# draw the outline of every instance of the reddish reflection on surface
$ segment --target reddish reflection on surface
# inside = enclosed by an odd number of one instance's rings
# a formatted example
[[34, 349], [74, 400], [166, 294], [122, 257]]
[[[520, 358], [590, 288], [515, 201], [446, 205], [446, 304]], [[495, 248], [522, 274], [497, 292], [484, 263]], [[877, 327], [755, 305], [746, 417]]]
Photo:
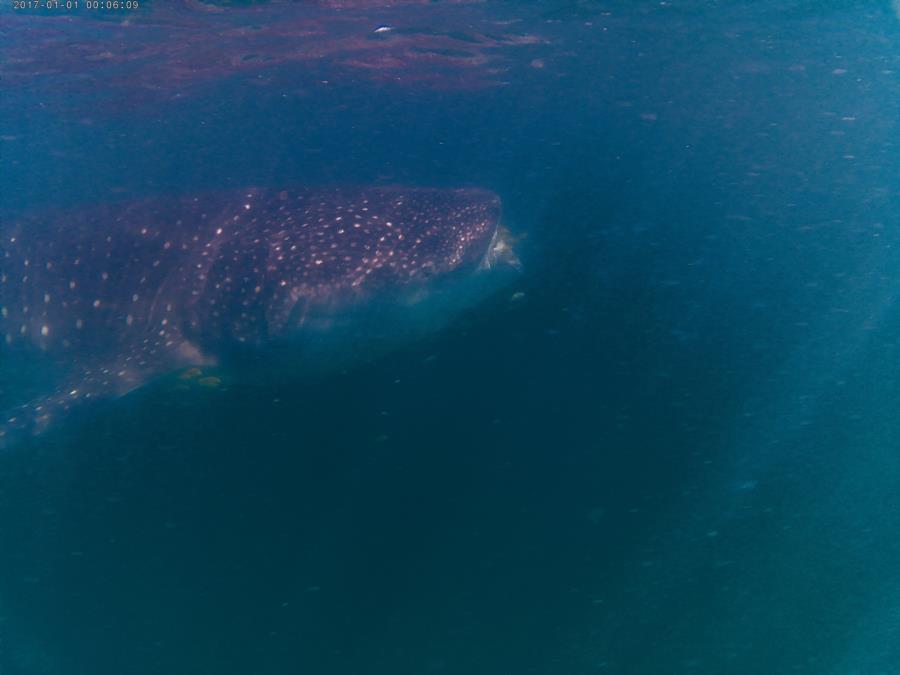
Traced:
[[0, 31], [0, 74], [6, 87], [28, 86], [30, 90], [79, 91], [102, 89], [127, 102], [170, 99], [188, 95], [196, 86], [229, 77], [249, 75], [260, 85], [274, 84], [287, 75], [290, 81], [353, 78], [446, 89], [474, 89], [504, 84], [508, 72], [518, 65], [531, 63], [538, 55], [543, 40], [517, 22], [489, 15], [487, 5], [461, 0], [431, 5], [422, 0], [318, 0], [312, 3], [274, 3], [238, 8], [204, 4], [198, 0], [160, 3], [134, 11], [100, 15], [82, 11], [65, 15], [14, 14], [5, 16]]

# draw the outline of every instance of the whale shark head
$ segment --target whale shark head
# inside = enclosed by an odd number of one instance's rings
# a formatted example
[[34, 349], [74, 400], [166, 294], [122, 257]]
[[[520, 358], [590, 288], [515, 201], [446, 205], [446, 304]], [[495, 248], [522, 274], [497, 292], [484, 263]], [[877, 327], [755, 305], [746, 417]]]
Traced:
[[[383, 191], [381, 207], [387, 215], [371, 221], [374, 227], [368, 231], [375, 233], [376, 257], [362, 264], [365, 271], [381, 272], [375, 276], [389, 285], [423, 285], [455, 273], [476, 271], [490, 255], [491, 248], [497, 235], [501, 210], [500, 199], [492, 192], [476, 189], [444, 190], [430, 189]], [[378, 224], [384, 217], [390, 217], [390, 221]]]
[[293, 197], [284, 193], [283, 204], [266, 229], [268, 302], [266, 322], [270, 336], [325, 323], [330, 327], [363, 307], [408, 307], [465, 287], [471, 296], [472, 277], [487, 278], [502, 263], [517, 264], [500, 225], [501, 203], [497, 194], [481, 189], [446, 189], [389, 187], [358, 190], [344, 188]]
[[280, 231], [273, 241], [280, 254], [295, 237], [307, 244], [304, 250], [295, 249], [293, 281], [300, 287], [309, 288], [311, 281], [327, 292], [344, 287], [382, 291], [386, 289], [420, 285], [434, 278], [466, 270], [473, 271], [483, 264], [497, 235], [500, 216], [500, 199], [493, 192], [477, 189], [446, 190], [425, 188], [370, 188], [357, 194], [346, 190], [305, 206], [301, 219]]

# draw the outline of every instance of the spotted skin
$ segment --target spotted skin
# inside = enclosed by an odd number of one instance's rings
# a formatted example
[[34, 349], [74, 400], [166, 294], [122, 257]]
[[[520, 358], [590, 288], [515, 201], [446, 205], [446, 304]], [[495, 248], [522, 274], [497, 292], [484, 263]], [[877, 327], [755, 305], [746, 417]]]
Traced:
[[113, 203], [73, 212], [50, 212], [4, 224], [0, 234], [0, 379], [6, 364], [44, 363], [61, 373], [60, 385], [52, 392], [1, 414], [0, 445], [38, 431], [78, 403], [122, 395], [160, 374], [180, 367], [216, 363], [231, 349], [262, 346], [301, 333], [309, 315], [336, 315], [373, 297], [416, 292], [450, 276], [474, 272], [486, 256], [499, 221], [500, 201], [493, 193], [477, 189], [449, 190], [394, 187], [390, 188], [254, 189]]

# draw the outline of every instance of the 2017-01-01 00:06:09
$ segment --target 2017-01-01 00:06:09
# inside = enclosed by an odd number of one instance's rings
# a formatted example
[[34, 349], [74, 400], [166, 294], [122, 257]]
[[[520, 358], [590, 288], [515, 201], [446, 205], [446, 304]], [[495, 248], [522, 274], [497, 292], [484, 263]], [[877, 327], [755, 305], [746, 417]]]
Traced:
[[76, 10], [80, 9], [97, 10], [118, 10], [122, 9], [131, 10], [139, 8], [139, 0], [12, 0], [13, 9], [23, 10], [30, 9], [61, 10]]

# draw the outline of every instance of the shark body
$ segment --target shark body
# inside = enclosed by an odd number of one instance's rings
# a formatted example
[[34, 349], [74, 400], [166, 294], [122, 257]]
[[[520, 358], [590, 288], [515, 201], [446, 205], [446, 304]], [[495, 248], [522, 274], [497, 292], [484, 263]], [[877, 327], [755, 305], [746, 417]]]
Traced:
[[0, 414], [0, 446], [41, 431], [53, 420], [82, 403], [119, 396], [164, 373], [186, 366], [220, 363], [230, 355], [274, 344], [287, 344], [325, 319], [339, 319], [385, 298], [400, 304], [452, 279], [467, 278], [490, 266], [498, 246], [500, 201], [494, 193], [477, 189], [450, 190], [395, 187], [250, 189], [128, 201], [14, 219], [0, 229], [0, 400], [15, 400], [13, 372], [27, 371], [33, 366], [54, 373], [50, 390], [17, 402]]

